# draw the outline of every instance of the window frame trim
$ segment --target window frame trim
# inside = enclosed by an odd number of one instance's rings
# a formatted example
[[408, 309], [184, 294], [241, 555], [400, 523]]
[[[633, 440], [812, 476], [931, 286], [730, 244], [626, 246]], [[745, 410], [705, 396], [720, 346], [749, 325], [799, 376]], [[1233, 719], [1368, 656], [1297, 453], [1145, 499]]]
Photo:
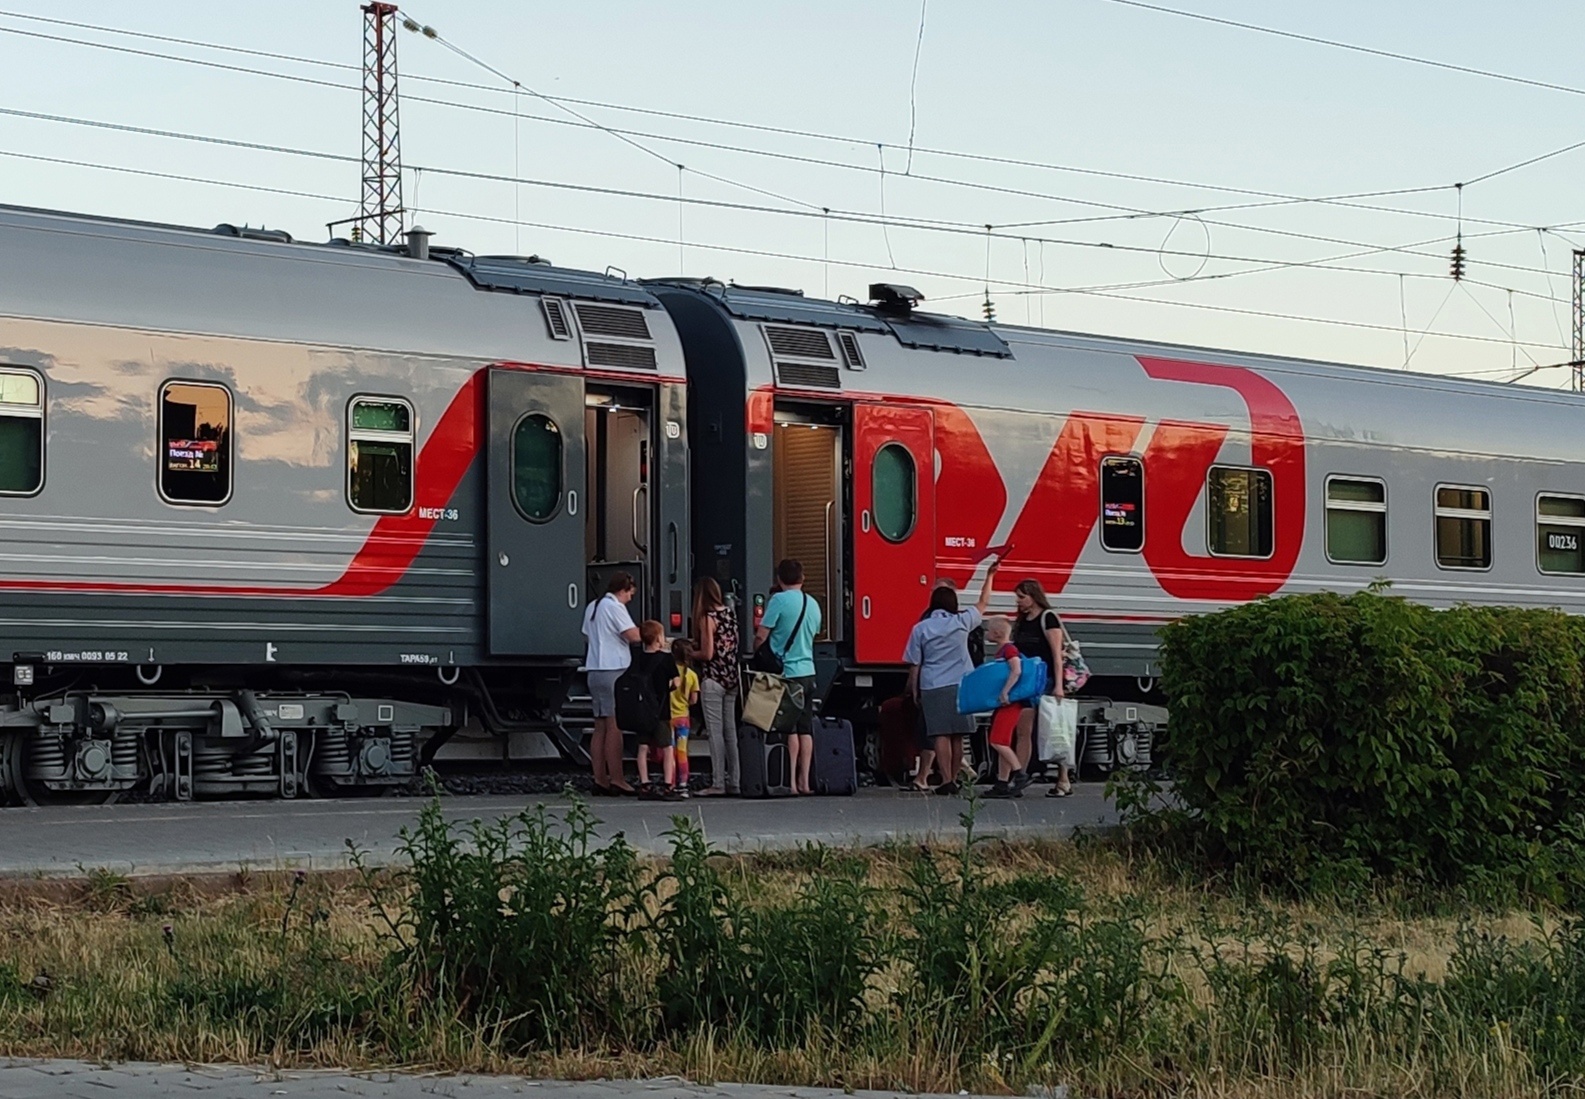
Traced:
[[[524, 521], [537, 525], [543, 525], [555, 521], [565, 508], [568, 496], [565, 442], [566, 434], [558, 420], [543, 408], [533, 408], [522, 413], [514, 423], [511, 433], [509, 457], [512, 471], [511, 499], [515, 510]], [[558, 451], [558, 485], [555, 506], [545, 517], [536, 519], [528, 514], [519, 501], [517, 489], [517, 446], [518, 432], [524, 423], [533, 417], [539, 417], [554, 427], [561, 440]], [[574, 511], [569, 517], [576, 516]]]
[[[1585, 570], [1573, 572], [1563, 572], [1544, 569], [1541, 565], [1540, 531], [1543, 521], [1539, 508], [1542, 498], [1566, 499], [1585, 502], [1585, 494], [1538, 490], [1535, 495], [1535, 531], [1534, 548], [1535, 562], [1538, 574], [1545, 577], [1570, 577], [1585, 579]], [[1549, 516], [1545, 525], [1572, 527], [1578, 529], [1581, 537], [1585, 539], [1585, 516]]]
[[[1449, 482], [1439, 482], [1434, 486], [1432, 495], [1433, 513], [1433, 560], [1436, 567], [1442, 571], [1465, 572], [1491, 572], [1495, 562], [1495, 494], [1491, 486]], [[1488, 562], [1485, 566], [1447, 565], [1442, 563], [1437, 541], [1436, 520], [1444, 517], [1456, 519], [1483, 520], [1487, 523]], [[1485, 493], [1488, 505], [1484, 511], [1459, 508], [1444, 508], [1438, 502], [1439, 492], [1444, 489]]]
[[[1145, 464], [1141, 455], [1130, 453], [1113, 452], [1103, 454], [1097, 465], [1097, 481], [1096, 490], [1100, 512], [1097, 524], [1097, 539], [1103, 552], [1121, 554], [1142, 554], [1148, 541], [1148, 528], [1145, 523], [1146, 475]], [[1134, 462], [1139, 468], [1141, 509], [1140, 524], [1140, 543], [1137, 549], [1112, 548], [1105, 544], [1105, 524], [1104, 467], [1109, 460], [1120, 460]], [[1207, 547], [1209, 550], [1209, 528], [1207, 528]]]
[[[1390, 490], [1386, 479], [1377, 476], [1330, 473], [1324, 478], [1323, 493], [1323, 549], [1328, 563], [1341, 566], [1370, 567], [1380, 567], [1386, 565], [1390, 558], [1389, 494]], [[1383, 515], [1383, 555], [1381, 560], [1372, 562], [1340, 560], [1333, 557], [1330, 550], [1330, 513], [1334, 510], [1379, 514]], [[1347, 481], [1378, 484], [1382, 490], [1382, 499], [1380, 503], [1357, 501], [1341, 501], [1335, 507], [1330, 497], [1330, 489], [1333, 481]]]
[[[157, 447], [155, 477], [156, 490], [161, 500], [171, 506], [220, 508], [226, 505], [234, 498], [236, 475], [237, 445], [235, 392], [226, 383], [217, 381], [170, 377], [161, 382], [157, 396]], [[165, 459], [161, 455], [168, 442], [164, 426], [164, 407], [167, 391], [174, 385], [186, 385], [212, 388], [222, 390], [227, 397], [231, 452], [228, 460], [226, 495], [218, 501], [203, 501], [175, 499], [166, 494], [163, 483]]]
[[[893, 438], [886, 441], [876, 448], [870, 467], [870, 511], [873, 529], [888, 545], [904, 545], [918, 532], [919, 506], [919, 488], [920, 476], [919, 463], [912, 451], [902, 440]], [[907, 457], [911, 471], [910, 521], [907, 531], [899, 538], [892, 538], [882, 530], [876, 517], [875, 471], [878, 457], [890, 447], [896, 447]]]
[[[1225, 463], [1214, 463], [1206, 469], [1203, 491], [1206, 503], [1205, 514], [1205, 543], [1208, 556], [1215, 558], [1237, 560], [1270, 560], [1275, 556], [1277, 539], [1277, 500], [1275, 476], [1270, 469], [1251, 465], [1237, 465]], [[1211, 478], [1217, 470], [1226, 470], [1264, 474], [1271, 485], [1271, 551], [1264, 555], [1219, 553], [1212, 548], [1211, 535], [1212, 511], [1209, 498]]]
[[[406, 515], [412, 513], [416, 506], [417, 475], [419, 452], [417, 444], [418, 428], [418, 413], [412, 402], [404, 397], [371, 393], [357, 393], [349, 398], [344, 410], [345, 501], [354, 513], [378, 515]], [[350, 458], [352, 442], [363, 441], [405, 443], [412, 448], [409, 476], [409, 499], [407, 507], [399, 510], [360, 507], [354, 502], [352, 494], [353, 470]], [[405, 432], [355, 428], [353, 414], [355, 406], [360, 402], [401, 404], [409, 411], [410, 430]]]
[[48, 420], [46, 411], [48, 398], [45, 377], [41, 371], [32, 368], [6, 363], [0, 363], [0, 374], [30, 375], [37, 382], [39, 398], [37, 405], [14, 405], [0, 404], [0, 416], [15, 416], [19, 418], [38, 419], [40, 423], [39, 449], [40, 469], [38, 485], [30, 491], [0, 490], [0, 497], [23, 499], [35, 497], [42, 493], [47, 481]]

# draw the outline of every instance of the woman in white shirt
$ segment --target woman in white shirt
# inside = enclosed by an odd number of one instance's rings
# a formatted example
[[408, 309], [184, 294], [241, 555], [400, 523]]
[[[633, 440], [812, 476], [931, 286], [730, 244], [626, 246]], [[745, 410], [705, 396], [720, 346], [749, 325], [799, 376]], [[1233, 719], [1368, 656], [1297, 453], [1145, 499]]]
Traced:
[[595, 795], [627, 795], [636, 792], [623, 778], [623, 735], [616, 722], [615, 682], [631, 663], [631, 645], [640, 641], [640, 632], [631, 619], [628, 606], [636, 590], [636, 584], [630, 573], [618, 572], [611, 576], [605, 595], [590, 606], [582, 628], [587, 640], [585, 667], [592, 702], [594, 721], [591, 754]]

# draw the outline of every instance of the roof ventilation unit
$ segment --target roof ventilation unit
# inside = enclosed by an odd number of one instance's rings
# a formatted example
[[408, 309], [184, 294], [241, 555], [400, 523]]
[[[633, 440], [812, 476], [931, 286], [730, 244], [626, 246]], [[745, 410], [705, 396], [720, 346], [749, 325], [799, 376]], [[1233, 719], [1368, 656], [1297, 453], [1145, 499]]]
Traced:
[[845, 364], [850, 370], [864, 370], [866, 365], [861, 354], [855, 333], [847, 331], [838, 331], [837, 336]]
[[567, 340], [571, 338], [570, 326], [566, 315], [564, 303], [560, 298], [545, 297], [540, 300], [545, 315], [550, 336], [556, 340]]
[[914, 288], [900, 284], [876, 283], [869, 286], [869, 297], [875, 308], [881, 312], [903, 314], [911, 313], [915, 306], [924, 300], [924, 295]]
[[841, 384], [836, 355], [832, 348], [828, 333], [822, 329], [810, 327], [788, 327], [768, 325], [762, 327], [772, 354], [778, 384], [819, 388], [840, 388]]

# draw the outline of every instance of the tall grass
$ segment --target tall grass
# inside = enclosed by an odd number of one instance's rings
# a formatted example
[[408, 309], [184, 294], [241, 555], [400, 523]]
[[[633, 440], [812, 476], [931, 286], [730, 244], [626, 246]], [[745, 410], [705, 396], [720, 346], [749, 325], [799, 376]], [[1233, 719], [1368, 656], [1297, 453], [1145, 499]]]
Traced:
[[558, 815], [537, 809], [505, 820], [453, 826], [431, 805], [405, 837], [405, 865], [393, 872], [365, 868], [351, 883], [310, 876], [260, 883], [220, 899], [89, 881], [70, 902], [20, 899], [0, 905], [0, 1054], [506, 1069], [576, 1076], [678, 1072], [695, 1078], [868, 1087], [1021, 1092], [1031, 1086], [1065, 1082], [1093, 1095], [1263, 1095], [1565, 1096], [1585, 1088], [1585, 924], [1540, 913], [1460, 923], [1186, 888], [1147, 859], [1104, 846], [987, 844], [974, 834], [971, 805], [960, 847], [847, 853], [815, 848], [774, 856], [723, 857], [683, 818], [673, 821], [669, 860], [642, 862], [625, 843], [599, 844], [589, 810], [579, 804]]

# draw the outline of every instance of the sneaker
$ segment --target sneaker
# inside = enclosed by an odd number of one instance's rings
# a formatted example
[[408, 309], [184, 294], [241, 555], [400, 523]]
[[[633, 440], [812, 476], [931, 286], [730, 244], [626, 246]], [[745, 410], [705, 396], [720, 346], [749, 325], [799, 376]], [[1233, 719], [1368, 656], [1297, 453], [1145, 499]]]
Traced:
[[1030, 775], [1024, 770], [1021, 769], [1012, 773], [1009, 780], [1010, 787], [1016, 791], [1021, 793], [1032, 781]]
[[653, 784], [644, 784], [638, 787], [637, 797], [641, 800], [660, 800], [661, 796], [659, 788]]
[[677, 800], [687, 800], [691, 796], [689, 787], [685, 785], [678, 785], [673, 791]]
[[655, 795], [659, 800], [670, 801], [679, 801], [684, 799], [688, 796], [685, 791], [676, 787], [659, 787]]
[[1008, 799], [1017, 796], [1015, 790], [1007, 782], [997, 781], [983, 796], [987, 798]]

